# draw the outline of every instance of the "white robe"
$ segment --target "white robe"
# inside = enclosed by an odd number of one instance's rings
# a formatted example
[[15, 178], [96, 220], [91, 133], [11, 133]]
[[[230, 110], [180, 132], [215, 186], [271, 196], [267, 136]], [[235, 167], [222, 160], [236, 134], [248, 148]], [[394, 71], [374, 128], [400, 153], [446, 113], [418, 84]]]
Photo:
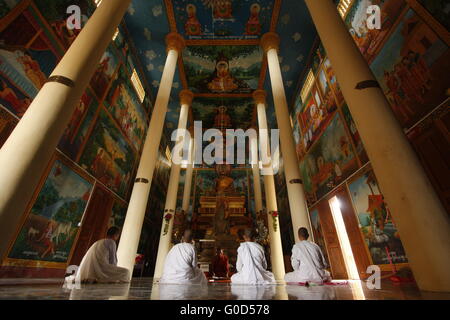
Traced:
[[116, 244], [114, 240], [110, 239], [103, 239], [94, 243], [89, 249], [83, 258], [77, 272], [75, 279], [77, 283], [82, 282], [86, 280], [106, 283], [117, 282], [129, 282], [130, 278], [128, 269], [115, 266], [117, 265], [116, 251]]
[[302, 241], [293, 245], [291, 263], [294, 270], [295, 271], [285, 274], [285, 282], [300, 282], [323, 283], [331, 280], [330, 273], [326, 270], [327, 264], [320, 248], [317, 244], [307, 241]]
[[160, 284], [193, 284], [206, 285], [207, 281], [206, 277], [202, 271], [197, 266], [197, 256], [194, 245], [187, 243], [181, 243], [174, 246], [169, 252], [165, 260], [163, 274], [160, 280]]
[[255, 242], [243, 242], [238, 249], [238, 255], [236, 264], [236, 268], [238, 272], [231, 277], [231, 282], [234, 284], [249, 284], [253, 285], [258, 284], [276, 284], [274, 276], [271, 272], [266, 270], [267, 264], [263, 247]]

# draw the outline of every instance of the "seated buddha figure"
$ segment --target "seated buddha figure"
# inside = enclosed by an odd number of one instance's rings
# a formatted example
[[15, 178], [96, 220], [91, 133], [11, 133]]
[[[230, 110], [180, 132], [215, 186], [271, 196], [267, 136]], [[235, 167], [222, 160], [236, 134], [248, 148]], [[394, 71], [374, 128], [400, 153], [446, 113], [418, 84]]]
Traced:
[[250, 17], [246, 25], [246, 34], [251, 35], [257, 35], [261, 33], [261, 26], [259, 18], [259, 15], [261, 8], [259, 4], [256, 3], [251, 5], [250, 10]]
[[221, 53], [217, 59], [215, 70], [210, 78], [208, 84], [207, 82], [207, 87], [210, 91], [215, 92], [230, 92], [234, 91], [239, 88], [238, 82], [231, 74], [229, 68], [229, 62], [227, 58]]
[[196, 12], [197, 10], [194, 4], [188, 4], [186, 8], [186, 13], [187, 11], [188, 18], [185, 24], [185, 31], [187, 35], [200, 35], [202, 34], [201, 25], [198, 19], [197, 20]]
[[217, 110], [217, 114], [215, 117], [214, 127], [217, 128], [228, 128], [232, 126], [231, 119], [231, 118], [227, 113], [227, 108], [223, 106], [220, 106]]
[[232, 11], [232, 5], [231, 0], [223, 0], [219, 1], [215, 1], [213, 8], [213, 11], [214, 19], [229, 19], [233, 18]]

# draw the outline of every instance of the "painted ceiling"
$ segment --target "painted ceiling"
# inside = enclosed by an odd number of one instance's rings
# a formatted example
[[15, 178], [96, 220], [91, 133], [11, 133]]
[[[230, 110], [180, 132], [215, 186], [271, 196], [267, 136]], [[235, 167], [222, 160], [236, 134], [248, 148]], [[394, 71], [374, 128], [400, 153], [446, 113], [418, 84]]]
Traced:
[[[268, 93], [268, 119], [271, 127], [276, 127], [267, 64], [259, 44], [260, 37], [266, 32], [273, 31], [280, 35], [281, 41], [279, 56], [287, 98], [290, 105], [298, 90], [299, 81], [304, 73], [306, 64], [317, 35], [304, 1], [269, 0], [133, 0], [125, 19], [125, 27], [135, 46], [146, 76], [146, 80], [151, 88], [152, 101], [156, 97], [166, 57], [165, 36], [170, 32], [176, 31], [185, 38], [187, 45], [180, 58], [172, 89], [166, 121], [166, 136], [170, 137], [172, 129], [177, 127], [179, 108], [178, 94], [183, 89], [193, 90], [195, 96], [190, 120], [205, 120], [204, 128], [213, 123], [214, 103], [226, 104], [235, 128], [247, 128], [255, 119], [255, 113], [248, 110], [252, 92], [258, 88], [264, 88]], [[219, 81], [220, 77], [226, 81]]]

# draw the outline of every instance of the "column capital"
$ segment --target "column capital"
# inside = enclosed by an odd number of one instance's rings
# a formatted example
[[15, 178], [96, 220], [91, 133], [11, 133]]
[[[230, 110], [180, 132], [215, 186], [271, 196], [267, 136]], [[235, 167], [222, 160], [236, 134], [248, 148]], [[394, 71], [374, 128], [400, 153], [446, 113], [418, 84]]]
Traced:
[[191, 106], [194, 96], [193, 92], [189, 90], [183, 89], [185, 90], [180, 91], [179, 96], [181, 106], [182, 105], [187, 105]]
[[266, 99], [267, 95], [265, 91], [265, 90], [258, 89], [253, 92], [253, 99], [255, 100], [256, 104], [262, 104], [266, 105]]
[[167, 35], [165, 39], [167, 48], [167, 51], [173, 49], [180, 53], [185, 47], [186, 46], [184, 38], [178, 33], [176, 32], [172, 32], [168, 34]]
[[260, 44], [266, 54], [270, 49], [276, 49], [278, 52], [280, 43], [280, 38], [277, 33], [273, 32], [269, 32], [267, 33], [266, 33], [262, 36]]

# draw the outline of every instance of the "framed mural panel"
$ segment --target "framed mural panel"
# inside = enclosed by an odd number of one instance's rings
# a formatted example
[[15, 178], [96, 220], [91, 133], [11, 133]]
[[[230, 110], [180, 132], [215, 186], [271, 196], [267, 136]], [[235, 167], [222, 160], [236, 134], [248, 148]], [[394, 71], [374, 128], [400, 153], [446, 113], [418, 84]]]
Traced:
[[132, 144], [135, 150], [139, 151], [143, 143], [145, 137], [145, 133], [147, 129], [147, 116], [142, 105], [130, 80], [130, 76], [125, 69], [124, 65], [121, 65], [116, 78], [113, 82], [104, 104], [106, 105], [108, 110], [123, 132]]
[[90, 137], [84, 149], [79, 162], [82, 168], [88, 171], [100, 181], [123, 198], [126, 198], [128, 190], [131, 180], [136, 160], [136, 154], [122, 134], [115, 123], [103, 108], [101, 110], [94, 128]]
[[72, 165], [62, 156], [57, 155], [54, 159], [33, 198], [25, 214], [25, 219], [19, 230], [3, 264], [11, 266], [36, 267], [65, 268], [66, 264], [69, 259], [79, 231], [79, 225], [89, 201], [94, 184], [92, 179], [80, 170]]
[[263, 59], [263, 54], [262, 49], [258, 46], [239, 45], [237, 46], [189, 46], [185, 49], [183, 54], [184, 68], [189, 88], [195, 93], [250, 93], [258, 87], [261, 70], [261, 63]]
[[[387, 0], [383, 1], [375, 0], [355, 0], [345, 18], [345, 22], [354, 40], [361, 52], [368, 61], [372, 60], [382, 45], [384, 40], [391, 30], [406, 4], [405, 0]], [[367, 10], [370, 5], [376, 5], [380, 6], [381, 12], [381, 29], [375, 29], [371, 30], [367, 28], [367, 20], [369, 17]]]
[[311, 148], [300, 163], [300, 170], [302, 175], [306, 197], [309, 205], [311, 205], [332, 190], [358, 169], [358, 164], [357, 159], [352, 149], [352, 146], [339, 114], [336, 114], [320, 138]]
[[19, 117], [23, 115], [31, 102], [45, 83], [56, 65], [62, 52], [58, 49], [55, 41], [49, 32], [45, 28], [37, 13], [32, 6], [28, 6], [14, 17], [6, 26], [2, 26], [0, 34], [0, 38], [2, 42], [0, 46], [0, 103], [13, 113]]
[[450, 86], [450, 79], [448, 75], [450, 68], [450, 49], [444, 42], [413, 10], [409, 9], [404, 14], [381, 50], [370, 66], [390, 103], [394, 113], [402, 126], [408, 129], [434, 108], [447, 99], [446, 91]]
[[90, 84], [100, 101], [103, 99], [106, 92], [110, 86], [110, 83], [117, 69], [120, 60], [119, 59], [116, 51], [113, 45], [110, 44], [103, 55], [92, 78], [91, 79]]
[[[373, 264], [380, 265], [389, 265], [391, 261], [397, 265], [407, 263], [407, 258], [396, 227], [391, 214], [384, 200], [384, 198], [380, 190], [374, 174], [368, 166], [361, 174], [350, 179], [347, 184], [348, 188], [359, 223], [359, 226], [370, 255]], [[383, 269], [391, 269], [391, 267], [387, 266]]]

